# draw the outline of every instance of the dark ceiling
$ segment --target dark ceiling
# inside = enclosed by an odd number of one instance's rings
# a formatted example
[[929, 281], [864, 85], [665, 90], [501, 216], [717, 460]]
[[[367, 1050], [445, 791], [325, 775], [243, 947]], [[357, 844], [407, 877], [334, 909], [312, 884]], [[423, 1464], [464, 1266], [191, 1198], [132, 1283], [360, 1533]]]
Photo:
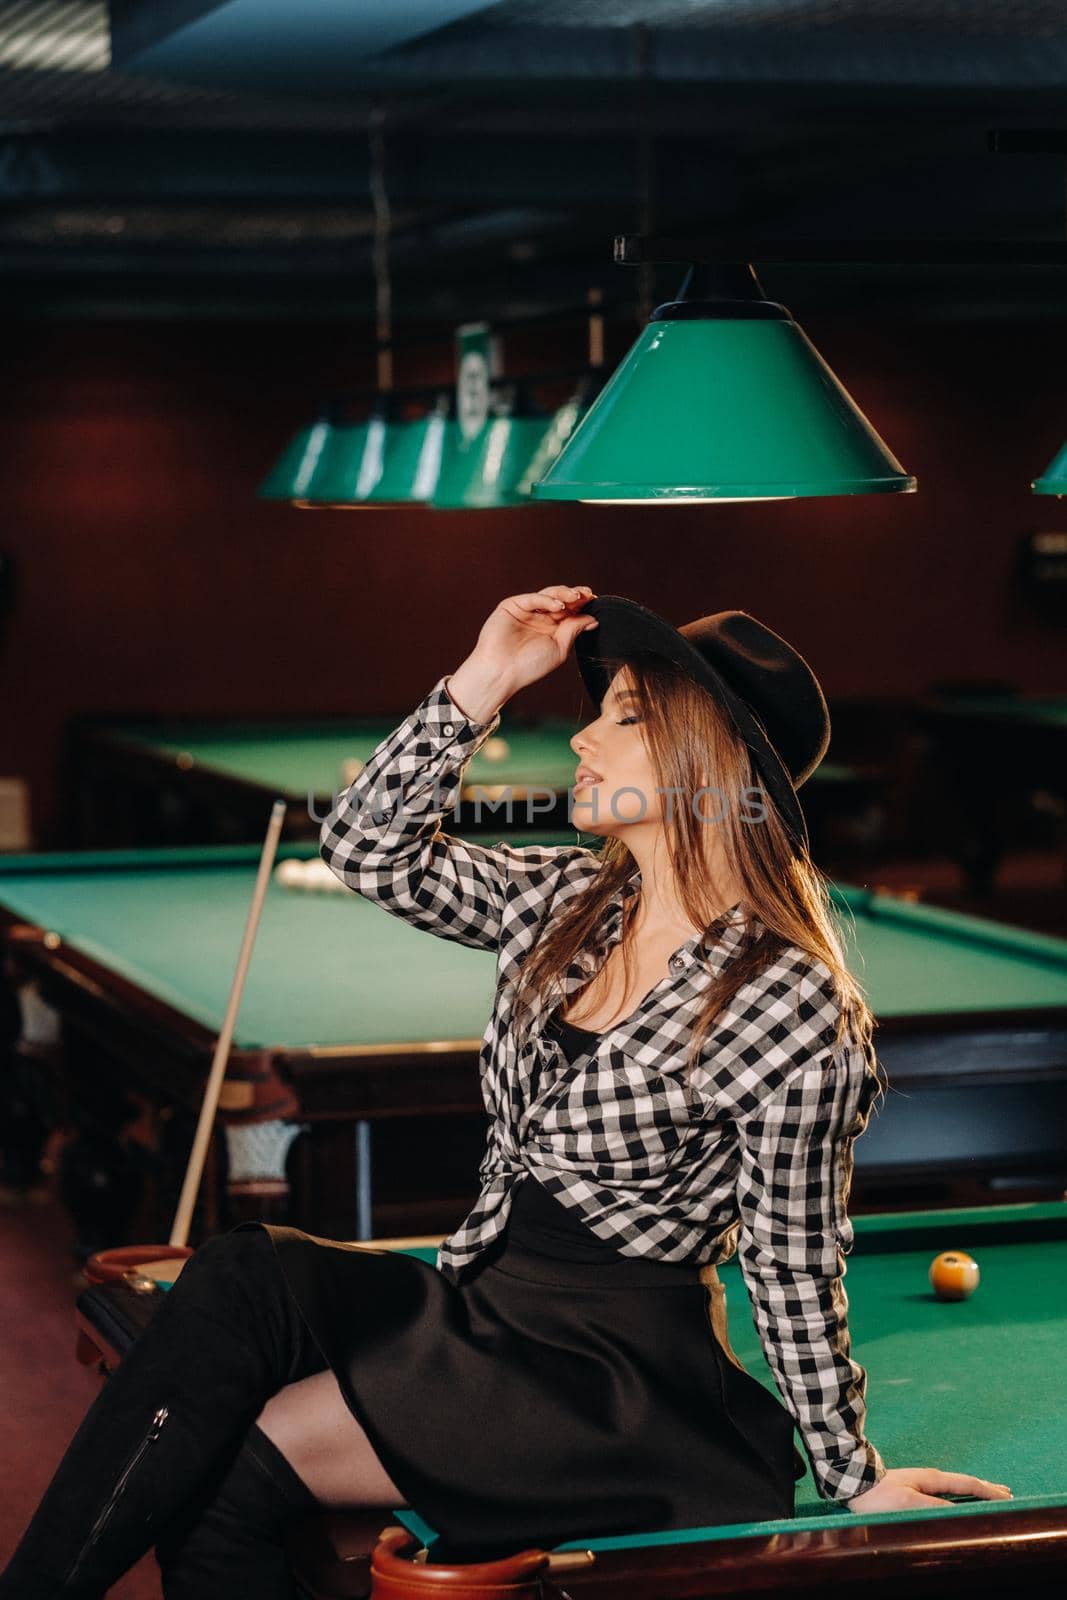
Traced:
[[[1056, 0], [484, 0], [97, 0], [0, 0], [0, 263], [10, 312], [51, 315], [286, 315], [321, 318], [370, 312], [373, 296], [368, 120], [377, 108], [384, 124], [396, 323], [524, 314], [579, 302], [595, 283], [620, 304], [636, 300], [639, 274], [610, 264], [612, 235], [645, 227], [754, 239], [884, 241], [885, 261], [769, 264], [760, 272], [768, 291], [799, 311], [871, 310], [919, 318], [1060, 317], [1067, 311], [1065, 268], [1027, 264], [893, 265], [894, 240], [991, 240], [1056, 242], [1067, 238], [1067, 164], [1048, 138], [1024, 155], [992, 151], [990, 131], [1067, 129], [1067, 2]], [[651, 287], [665, 297], [679, 273], [661, 266]]]

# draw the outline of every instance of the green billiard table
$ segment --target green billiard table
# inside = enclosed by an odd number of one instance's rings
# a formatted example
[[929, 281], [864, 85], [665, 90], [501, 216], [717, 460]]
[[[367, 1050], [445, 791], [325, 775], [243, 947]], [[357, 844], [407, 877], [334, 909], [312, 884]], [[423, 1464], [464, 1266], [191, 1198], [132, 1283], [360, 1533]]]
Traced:
[[[323, 1224], [337, 1214], [337, 1191], [348, 1171], [355, 1185], [355, 1236], [369, 1236], [375, 1181], [372, 1141], [407, 1166], [391, 1187], [408, 1190], [413, 1162], [424, 1183], [423, 1209], [444, 1195], [459, 1221], [485, 1140], [477, 1061], [496, 986], [493, 955], [428, 936], [349, 891], [306, 892], [285, 887], [274, 876], [269, 887], [241, 1003], [220, 1104], [229, 1159], [254, 1163], [259, 1178], [243, 1178], [230, 1190], [253, 1199], [281, 1196], [287, 1151], [282, 1123], [311, 1130], [303, 1178], [331, 1211], [303, 1219]], [[241, 846], [9, 856], [0, 861], [0, 926], [19, 981], [31, 981], [62, 1018], [64, 1076], [78, 1125], [96, 1152], [102, 1130], [115, 1133], [132, 1090], [135, 1111], [146, 1101], [166, 1114], [196, 1115], [223, 1018], [262, 847]], [[504, 834], [511, 844], [575, 845], [573, 832]], [[78, 1183], [85, 1245], [96, 1244], [84, 1213], [101, 1183], [99, 1170]], [[306, 842], [282, 845], [276, 860], [318, 861], [318, 848]], [[106, 1243], [121, 1242], [123, 1217], [105, 1209]], [[344, 1193], [343, 1231], [352, 1231], [352, 1184]], [[408, 1221], [401, 1208], [388, 1215], [394, 1226]], [[277, 1125], [273, 1153], [266, 1124]], [[68, 1160], [82, 1162], [84, 1142]]]
[[[355, 775], [354, 763], [362, 763], [404, 717], [333, 720], [232, 722], [77, 719], [68, 731], [66, 792], [72, 797], [67, 836], [83, 849], [244, 842], [262, 838], [275, 796], [286, 799], [285, 838], [317, 840], [322, 821]], [[582, 722], [557, 718], [522, 723], [505, 708], [499, 728], [471, 760], [461, 788], [459, 806], [446, 826], [462, 834], [569, 827], [569, 795], [578, 761], [569, 743]], [[886, 800], [886, 774], [882, 768], [825, 760], [809, 781], [802, 796], [814, 853], [818, 856], [825, 830], [845, 817], [855, 817]]]
[[[937, 1466], [1008, 1484], [1013, 1501], [960, 1503], [940, 1510], [861, 1517], [819, 1499], [809, 1473], [798, 1485], [795, 1519], [576, 1541], [560, 1548], [595, 1552], [589, 1571], [568, 1571], [559, 1581], [576, 1596], [626, 1595], [631, 1600], [730, 1595], [740, 1592], [906, 1594], [989, 1593], [1005, 1582], [1029, 1584], [1067, 1558], [1067, 1203], [1055, 1203], [859, 1216], [845, 1275], [854, 1352], [868, 1372], [868, 1434], [889, 1465]], [[734, 1261], [720, 1270], [727, 1295], [731, 1342], [744, 1367], [777, 1393], [761, 1352], [741, 1275]], [[948, 1248], [967, 1250], [978, 1260], [982, 1281], [971, 1299], [956, 1304], [937, 1300], [926, 1277], [931, 1258]], [[406, 1511], [399, 1518], [425, 1542], [433, 1531]]]
[[[809, 1475], [797, 1485], [797, 1517], [788, 1521], [575, 1542], [597, 1556], [588, 1572], [568, 1573], [564, 1582], [577, 1598], [625, 1594], [629, 1600], [663, 1600], [757, 1592], [881, 1596], [976, 1595], [1061, 1577], [1067, 1549], [1067, 1363], [1067, 1204], [1058, 1203], [858, 1217], [846, 1277], [855, 1354], [868, 1371], [868, 1433], [890, 1465], [940, 1466], [1009, 1484], [1014, 1500], [861, 1517], [818, 1500]], [[928, 1262], [945, 1247], [968, 1250], [979, 1262], [982, 1280], [971, 1300], [952, 1304], [938, 1301], [928, 1287]], [[736, 1266], [724, 1267], [732, 1342], [741, 1362], [772, 1390]]]
[[[743, 1594], [908, 1598], [1043, 1591], [1061, 1577], [1067, 1550], [1067, 1238], [1067, 1204], [1054, 1203], [858, 1216], [845, 1277], [854, 1354], [868, 1371], [868, 1434], [890, 1466], [936, 1466], [1009, 1484], [1013, 1500], [962, 1502], [920, 1511], [860, 1515], [818, 1499], [809, 1473], [797, 1486], [796, 1514], [792, 1519], [574, 1539], [559, 1552], [592, 1551], [594, 1560], [553, 1580], [578, 1600], [706, 1600]], [[140, 1297], [121, 1284], [88, 1290], [78, 1301], [83, 1356], [114, 1366], [148, 1321], [161, 1293]], [[291, 1543], [295, 1561], [314, 1550], [313, 1570], [329, 1578], [322, 1551], [333, 1552], [337, 1573], [353, 1570], [352, 1554], [374, 1540], [367, 1516], [334, 1511]], [[727, 1294], [731, 1344], [747, 1370], [774, 1392], [736, 1261], [719, 1269]], [[927, 1275], [931, 1258], [949, 1247], [969, 1251], [979, 1262], [982, 1282], [971, 1300], [943, 1303], [930, 1292]], [[413, 1548], [436, 1537], [414, 1510], [393, 1513], [414, 1536]], [[378, 1241], [377, 1248], [402, 1248], [433, 1264], [436, 1241]], [[312, 1593], [341, 1593], [327, 1584]]]
[[[471, 1196], [483, 1126], [476, 1062], [495, 992], [495, 957], [421, 932], [354, 893], [305, 893], [271, 882], [241, 1006], [221, 1109], [230, 1129], [289, 1120], [322, 1133], [321, 1161], [339, 1163], [335, 1134], [343, 1134], [350, 1159], [356, 1129], [356, 1217], [303, 1216], [311, 1230], [366, 1236], [435, 1226], [400, 1213], [372, 1217], [371, 1124], [376, 1145], [399, 1149], [401, 1167], [427, 1169], [468, 1134], [460, 1208]], [[879, 1019], [878, 1050], [891, 1087], [856, 1152], [855, 1204], [870, 1206], [989, 1197], [1005, 1183], [1043, 1183], [1059, 1195], [1067, 1178], [1067, 943], [844, 884], [834, 893], [852, 962]], [[157, 1106], [192, 1116], [198, 1105], [224, 1011], [259, 858], [259, 845], [9, 857], [0, 864], [0, 926], [17, 970], [62, 1017], [67, 1080], [76, 1103], [88, 1099], [98, 1122], [129, 1088]], [[431, 1156], [419, 1166], [410, 1125], [423, 1126]], [[314, 845], [283, 845], [278, 858], [315, 859]], [[544, 834], [508, 840], [574, 845], [574, 836]]]
[[[71, 837], [82, 847], [240, 842], [262, 838], [274, 798], [286, 799], [285, 838], [316, 840], [323, 820], [373, 751], [404, 718], [397, 716], [325, 721], [107, 721], [80, 718], [68, 732], [68, 788], [74, 807]], [[468, 764], [451, 827], [461, 832], [567, 827], [568, 797], [578, 760], [569, 742], [578, 724], [558, 719], [521, 723], [504, 711], [498, 729]]]
[[[945, 695], [924, 699], [917, 708], [917, 721], [928, 742], [933, 788], [926, 805], [931, 844], [946, 848], [958, 864], [972, 893], [987, 894], [993, 889], [999, 864], [1011, 841], [1024, 842], [1037, 826], [1054, 827], [1058, 807], [1060, 844], [1067, 850], [1067, 834], [1063, 820], [1067, 813], [1067, 695]], [[1035, 806], [1036, 800], [1045, 814], [1043, 823]]]

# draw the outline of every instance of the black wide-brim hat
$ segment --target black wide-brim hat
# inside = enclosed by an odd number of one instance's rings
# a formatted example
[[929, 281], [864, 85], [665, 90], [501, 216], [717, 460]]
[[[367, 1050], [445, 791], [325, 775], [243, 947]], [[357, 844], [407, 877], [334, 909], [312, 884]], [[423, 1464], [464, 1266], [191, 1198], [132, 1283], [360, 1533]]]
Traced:
[[796, 791], [822, 761], [830, 740], [830, 719], [823, 692], [809, 664], [785, 639], [744, 611], [730, 610], [711, 614], [677, 628], [640, 604], [620, 596], [604, 595], [587, 602], [581, 611], [596, 618], [599, 626], [579, 633], [574, 650], [582, 678], [598, 712], [619, 663], [641, 651], [653, 652], [677, 664], [728, 710], [736, 729], [750, 751], [760, 777], [797, 845], [808, 848], [807, 826]]

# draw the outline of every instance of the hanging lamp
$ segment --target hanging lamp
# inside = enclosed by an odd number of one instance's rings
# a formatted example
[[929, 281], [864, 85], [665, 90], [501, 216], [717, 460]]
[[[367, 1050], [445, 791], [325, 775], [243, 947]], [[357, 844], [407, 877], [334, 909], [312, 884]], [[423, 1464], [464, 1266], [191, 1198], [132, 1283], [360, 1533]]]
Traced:
[[1034, 494], [1062, 496], [1067, 494], [1067, 443], [1065, 443], [1040, 476], [1032, 482], [1031, 489]]
[[364, 421], [334, 422], [303, 494], [293, 496], [293, 503], [301, 509], [326, 509], [355, 499], [362, 483], [366, 482], [364, 462], [367, 451], [368, 422]]
[[458, 418], [448, 423], [439, 480], [432, 496], [433, 508], [440, 510], [462, 509], [483, 510], [523, 504], [529, 501], [529, 488], [521, 487], [528, 467], [544, 436], [550, 420], [533, 404], [526, 390], [509, 385], [496, 387], [490, 396], [489, 414], [476, 433], [467, 437]]
[[381, 474], [367, 498], [368, 505], [428, 505], [436, 489], [442, 464], [450, 405], [448, 395], [440, 395], [420, 418], [392, 421], [384, 442]]
[[590, 409], [606, 380], [605, 374], [592, 374], [580, 380], [571, 398], [556, 408], [538, 442], [533, 454], [519, 478], [517, 486], [519, 494], [524, 498], [532, 497], [535, 484], [542, 480]]
[[328, 416], [323, 415], [317, 420], [301, 429], [289, 443], [257, 490], [258, 498], [293, 501], [302, 499], [306, 494], [323, 457], [328, 450], [333, 430], [333, 424]]
[[604, 386], [607, 376], [604, 367], [605, 356], [603, 294], [598, 286], [587, 291], [587, 346], [588, 372], [579, 379], [571, 397], [556, 409], [533, 455], [519, 480], [520, 493], [532, 498], [534, 484], [543, 478], [590, 409]]
[[321, 463], [301, 503], [306, 508], [342, 510], [376, 509], [423, 506], [429, 502], [437, 485], [445, 446], [449, 401], [447, 396], [438, 397], [420, 418], [411, 419], [397, 418], [401, 395], [380, 396], [368, 421], [336, 429], [324, 452]]
[[784, 306], [767, 300], [751, 266], [691, 266], [676, 301], [655, 308], [645, 329], [547, 472], [532, 488], [535, 499], [648, 504], [675, 504], [915, 491], [916, 484], [886, 446]]

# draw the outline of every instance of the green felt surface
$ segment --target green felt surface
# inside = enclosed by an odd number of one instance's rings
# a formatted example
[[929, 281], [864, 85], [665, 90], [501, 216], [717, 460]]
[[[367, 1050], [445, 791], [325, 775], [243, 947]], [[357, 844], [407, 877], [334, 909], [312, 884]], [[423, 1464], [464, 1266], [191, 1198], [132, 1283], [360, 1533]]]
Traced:
[[968, 915], [903, 900], [893, 896], [841, 885], [833, 891], [850, 967], [863, 986], [876, 1017], [959, 1012], [1015, 1007], [1067, 1006], [1067, 941]]
[[[221, 728], [202, 723], [179, 726], [140, 724], [109, 730], [110, 738], [149, 750], [165, 762], [192, 761], [199, 768], [247, 780], [286, 797], [305, 799], [308, 793], [330, 797], [349, 786], [342, 770], [347, 759], [365, 761], [403, 718], [363, 720], [347, 726], [332, 724], [227, 725]], [[504, 718], [492, 738], [505, 740], [511, 750], [499, 761], [482, 747], [469, 762], [464, 780], [466, 785], [538, 786], [558, 791], [571, 787], [579, 760], [568, 743], [577, 725], [555, 719], [530, 727], [509, 725]]]
[[[1067, 1240], [972, 1246], [981, 1271], [980, 1288], [970, 1300], [956, 1303], [939, 1302], [929, 1289], [927, 1273], [934, 1254], [960, 1246], [949, 1223], [943, 1239], [915, 1250], [870, 1255], [852, 1254], [845, 1277], [855, 1355], [868, 1372], [868, 1434], [889, 1464], [939, 1466], [1007, 1483], [1018, 1496], [1050, 1495], [1067, 1489], [1067, 1365], [1062, 1361], [1067, 1320]], [[734, 1348], [747, 1368], [772, 1386], [751, 1321], [740, 1273], [733, 1265], [723, 1268]], [[816, 1499], [808, 1477], [798, 1487], [798, 1509]]]
[[[993, 1509], [1008, 1515], [1022, 1506], [1067, 1505], [1067, 1363], [1062, 1359], [1067, 1331], [1067, 1205], [1060, 1203], [856, 1218], [856, 1247], [848, 1259], [845, 1281], [854, 1354], [868, 1372], [868, 1435], [890, 1466], [921, 1465], [965, 1472], [1010, 1485], [1012, 1502], [964, 1503], [921, 1515], [971, 1516]], [[797, 1518], [788, 1521], [730, 1525], [573, 1542], [563, 1548], [625, 1549], [791, 1531], [817, 1517], [820, 1530], [856, 1524], [856, 1514], [818, 1498], [809, 1473], [797, 1486]], [[719, 1269], [726, 1290], [731, 1343], [746, 1368], [776, 1394], [752, 1321], [748, 1297], [735, 1262]], [[939, 1302], [929, 1289], [927, 1274], [933, 1255], [950, 1248], [967, 1248], [979, 1262], [982, 1283], [970, 1301]], [[407, 1511], [401, 1518], [426, 1540], [434, 1531]], [[917, 1513], [882, 1513], [863, 1520], [907, 1522]], [[884, 1248], [890, 1232], [897, 1248]], [[432, 1251], [412, 1252], [432, 1261]]]
[[[481, 1038], [491, 1010], [495, 970], [494, 956], [423, 933], [356, 894], [296, 892], [271, 881], [238, 1019], [238, 1047], [371, 1044]], [[220, 1027], [248, 910], [260, 851], [251, 846], [8, 857], [0, 863], [0, 901], [18, 916], [59, 933], [66, 941], [211, 1029]], [[878, 1016], [1067, 1004], [1067, 942], [841, 885], [836, 894], [854, 965]], [[513, 845], [576, 843], [576, 834], [504, 835]], [[280, 850], [277, 858], [317, 856], [313, 842]]]
[[[309, 893], [286, 888], [271, 878], [238, 1016], [234, 1044], [242, 1048], [480, 1040], [491, 1012], [495, 983], [495, 955], [426, 934], [353, 892]], [[260, 850], [256, 847], [146, 852], [143, 866], [134, 852], [96, 853], [84, 861], [75, 856], [10, 858], [0, 865], [0, 902], [21, 917], [60, 934], [65, 941], [214, 1031], [221, 1026], [248, 912]], [[277, 859], [317, 857], [313, 844], [279, 849]], [[520, 843], [574, 843], [572, 835], [523, 835]]]

